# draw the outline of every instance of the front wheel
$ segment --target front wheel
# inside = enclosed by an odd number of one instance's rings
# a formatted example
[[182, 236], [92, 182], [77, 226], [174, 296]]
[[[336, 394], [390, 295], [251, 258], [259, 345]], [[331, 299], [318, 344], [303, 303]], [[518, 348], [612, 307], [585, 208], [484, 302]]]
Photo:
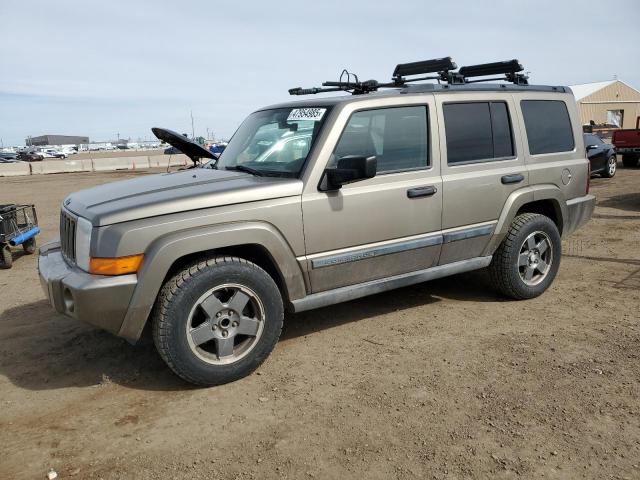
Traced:
[[611, 155], [607, 161], [607, 163], [603, 172], [603, 176], [607, 178], [611, 178], [615, 175], [617, 168], [617, 158], [615, 155]]
[[156, 347], [161, 357], [178, 376], [192, 383], [205, 386], [217, 385], [233, 381], [248, 375], [264, 361], [277, 343], [282, 328], [284, 311], [282, 299], [278, 288], [273, 279], [260, 267], [243, 259], [232, 257], [215, 257], [193, 263], [166, 282], [156, 302], [153, 315], [153, 336]]
[[549, 218], [543, 215], [530, 213], [524, 213], [515, 218], [506, 236], [494, 254], [489, 270], [491, 279], [496, 288], [504, 294], [515, 299], [527, 299], [536, 297], [543, 293], [553, 281], [559, 268], [561, 253], [561, 241], [559, 232], [554, 222]]

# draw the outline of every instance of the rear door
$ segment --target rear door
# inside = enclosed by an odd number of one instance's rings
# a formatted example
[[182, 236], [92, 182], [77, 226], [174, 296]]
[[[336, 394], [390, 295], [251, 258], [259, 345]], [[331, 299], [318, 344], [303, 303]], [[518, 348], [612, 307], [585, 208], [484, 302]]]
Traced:
[[442, 158], [443, 202], [443, 245], [439, 264], [445, 264], [480, 256], [490, 239], [508, 196], [514, 191], [528, 185], [528, 177], [516, 124], [512, 94], [490, 93], [476, 93], [437, 95], [439, 122], [442, 127], [440, 131], [440, 142], [444, 146]]

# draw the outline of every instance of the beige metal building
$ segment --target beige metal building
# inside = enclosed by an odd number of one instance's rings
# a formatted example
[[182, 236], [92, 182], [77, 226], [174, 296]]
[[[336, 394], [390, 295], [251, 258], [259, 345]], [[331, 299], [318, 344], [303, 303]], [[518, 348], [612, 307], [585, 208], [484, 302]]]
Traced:
[[583, 125], [588, 125], [592, 121], [597, 125], [606, 125], [613, 128], [635, 128], [637, 120], [640, 116], [640, 92], [620, 80], [611, 80], [609, 81], [570, 86], [575, 96], [580, 111]]

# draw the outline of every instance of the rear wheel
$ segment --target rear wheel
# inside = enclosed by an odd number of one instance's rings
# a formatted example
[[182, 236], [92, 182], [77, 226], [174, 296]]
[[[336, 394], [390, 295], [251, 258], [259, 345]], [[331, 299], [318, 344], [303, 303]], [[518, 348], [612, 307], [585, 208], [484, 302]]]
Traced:
[[31, 238], [22, 244], [24, 252], [27, 254], [33, 254], [36, 250], [36, 240], [35, 238]]
[[279, 290], [273, 279], [263, 269], [252, 263], [236, 257], [215, 257], [191, 264], [168, 281], [164, 286], [156, 302], [153, 317], [153, 334], [156, 347], [160, 355], [171, 369], [178, 375], [191, 383], [207, 386], [227, 383], [248, 375], [264, 361], [273, 349], [279, 338], [283, 322], [283, 304]]
[[633, 155], [623, 155], [622, 162], [624, 167], [628, 168], [632, 168], [637, 166], [638, 162], [638, 157], [637, 157]]
[[611, 155], [607, 161], [607, 163], [603, 172], [603, 176], [607, 178], [611, 178], [615, 175], [617, 168], [617, 158], [615, 155]]
[[0, 268], [4, 269], [8, 269], [12, 267], [12, 254], [10, 248], [8, 244], [3, 244], [5, 245], [0, 244]]
[[561, 242], [558, 230], [554, 222], [549, 218], [541, 214], [524, 213], [515, 218], [506, 236], [494, 254], [489, 270], [492, 282], [497, 289], [507, 296], [517, 299], [526, 299], [538, 296], [546, 290], [555, 278], [559, 267], [561, 254]]

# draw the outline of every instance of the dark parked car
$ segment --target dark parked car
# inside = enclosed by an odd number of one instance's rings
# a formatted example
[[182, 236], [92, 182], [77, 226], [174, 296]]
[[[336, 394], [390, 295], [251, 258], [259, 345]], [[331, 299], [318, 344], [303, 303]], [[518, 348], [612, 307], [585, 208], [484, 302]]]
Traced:
[[591, 173], [599, 173], [604, 177], [610, 178], [615, 175], [617, 167], [617, 162], [616, 151], [614, 146], [605, 142], [598, 136], [594, 134], [584, 134], [584, 141], [587, 155], [591, 165]]
[[21, 152], [18, 156], [18, 160], [29, 162], [42, 161], [44, 157], [42, 154], [35, 152]]
[[17, 154], [13, 152], [0, 152], [0, 160], [17, 160]]

